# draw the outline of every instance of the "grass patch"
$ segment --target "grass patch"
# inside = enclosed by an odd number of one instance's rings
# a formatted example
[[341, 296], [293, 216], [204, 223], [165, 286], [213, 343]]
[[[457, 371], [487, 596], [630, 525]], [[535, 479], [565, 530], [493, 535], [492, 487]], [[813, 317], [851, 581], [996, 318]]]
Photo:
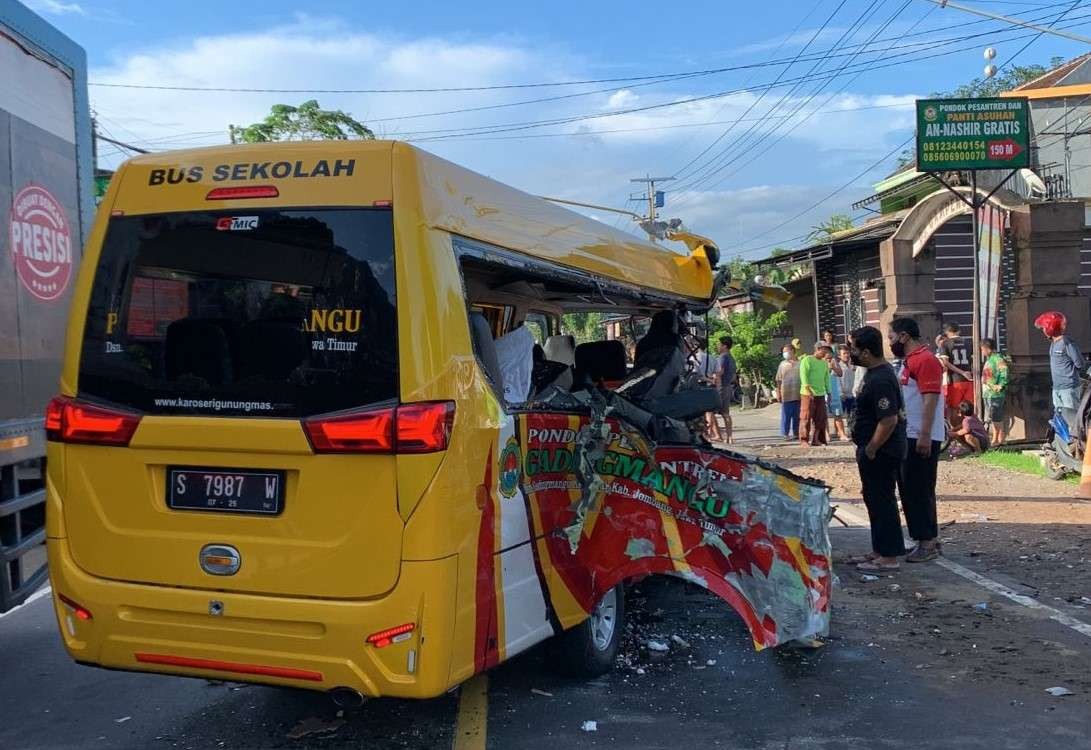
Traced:
[[[1037, 457], [1020, 453], [1001, 451], [991, 451], [981, 455], [968, 459], [980, 465], [1005, 469], [1011, 471], [1045, 477], [1046, 473]], [[1078, 484], [1080, 477], [1076, 475], [1070, 475], [1063, 481], [1073, 484]]]

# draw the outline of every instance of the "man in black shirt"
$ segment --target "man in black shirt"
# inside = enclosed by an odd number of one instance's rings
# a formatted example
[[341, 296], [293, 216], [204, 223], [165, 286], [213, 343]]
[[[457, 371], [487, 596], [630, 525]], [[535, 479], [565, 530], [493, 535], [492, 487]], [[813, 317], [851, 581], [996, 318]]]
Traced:
[[873, 573], [887, 572], [899, 569], [897, 557], [906, 553], [901, 529], [895, 492], [896, 481], [907, 446], [904, 404], [900, 384], [892, 366], [884, 359], [882, 334], [874, 327], [866, 326], [853, 331], [850, 338], [850, 354], [852, 363], [867, 368], [857, 400], [851, 435], [857, 447], [856, 458], [861, 479], [863, 498], [868, 512], [871, 529], [872, 553], [848, 559], [856, 563], [859, 571]]

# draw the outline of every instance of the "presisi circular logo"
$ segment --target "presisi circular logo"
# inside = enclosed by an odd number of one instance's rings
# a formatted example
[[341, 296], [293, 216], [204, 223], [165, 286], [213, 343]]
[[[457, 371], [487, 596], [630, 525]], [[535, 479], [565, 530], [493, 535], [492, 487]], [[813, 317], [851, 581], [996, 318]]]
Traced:
[[520, 447], [515, 438], [511, 437], [500, 455], [499, 462], [499, 488], [501, 495], [508, 498], [513, 497], [518, 489], [521, 471], [521, 454]]
[[60, 203], [45, 189], [36, 185], [27, 185], [15, 197], [12, 205], [10, 227], [12, 255], [18, 277], [25, 288], [35, 297], [43, 301], [53, 301], [62, 295], [68, 285], [72, 271], [73, 261], [71, 234], [66, 214]]
[[926, 121], [931, 122], [935, 121], [938, 115], [937, 109], [933, 106], [927, 106], [924, 111], [924, 117]]

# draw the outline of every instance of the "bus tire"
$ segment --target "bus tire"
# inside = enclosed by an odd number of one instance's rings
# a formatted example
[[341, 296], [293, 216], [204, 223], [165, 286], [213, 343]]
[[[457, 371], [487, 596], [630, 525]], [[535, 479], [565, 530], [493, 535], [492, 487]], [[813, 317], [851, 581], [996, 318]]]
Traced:
[[588, 678], [598, 677], [610, 671], [613, 667], [624, 632], [625, 620], [625, 593], [623, 584], [618, 584], [604, 595], [586, 620], [552, 639], [547, 650], [547, 657], [553, 669], [566, 676]]

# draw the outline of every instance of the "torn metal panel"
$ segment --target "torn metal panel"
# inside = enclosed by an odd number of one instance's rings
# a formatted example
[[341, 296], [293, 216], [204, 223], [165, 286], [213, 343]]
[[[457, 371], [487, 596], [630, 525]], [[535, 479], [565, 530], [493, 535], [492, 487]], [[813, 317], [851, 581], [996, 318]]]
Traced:
[[522, 492], [532, 512], [538, 559], [558, 621], [566, 627], [582, 619], [604, 593], [621, 581], [651, 574], [674, 574], [712, 591], [731, 605], [746, 622], [757, 649], [828, 633], [831, 577], [828, 487], [773, 466], [725, 451], [684, 445], [656, 445], [621, 417], [601, 394], [590, 395], [590, 413], [531, 412], [518, 416], [523, 454]]

